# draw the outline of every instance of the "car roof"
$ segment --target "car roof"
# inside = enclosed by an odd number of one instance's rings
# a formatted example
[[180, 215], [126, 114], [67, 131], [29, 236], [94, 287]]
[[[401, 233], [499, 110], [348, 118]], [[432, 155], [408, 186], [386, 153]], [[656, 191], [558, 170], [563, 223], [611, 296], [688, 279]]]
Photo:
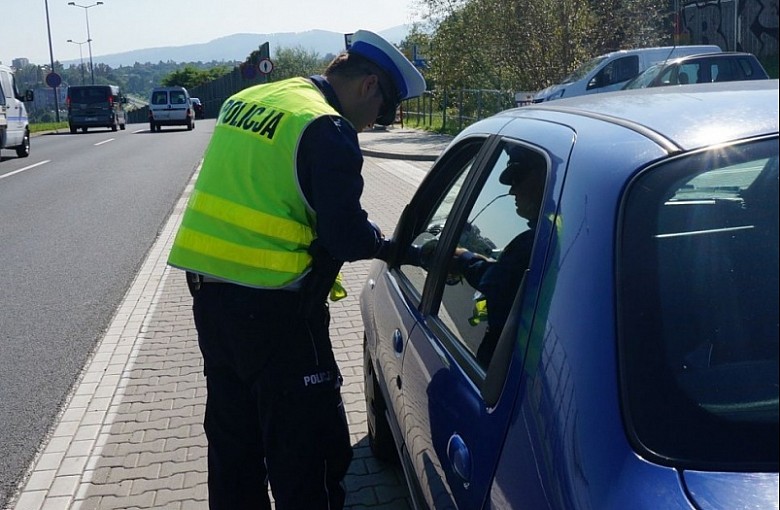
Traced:
[[688, 85], [684, 87], [659, 87], [628, 90], [586, 95], [520, 107], [498, 114], [521, 117], [542, 117], [572, 125], [577, 123], [574, 117], [582, 116], [624, 126], [645, 135], [671, 151], [690, 150], [718, 143], [764, 135], [778, 132], [778, 79], [770, 80], [740, 81]]
[[661, 63], [662, 64], [667, 65], [676, 63], [687, 62], [705, 59], [718, 59], [738, 57], [756, 57], [752, 53], [742, 52], [736, 52], [732, 51], [732, 52], [702, 53], [700, 53], [673, 58]]

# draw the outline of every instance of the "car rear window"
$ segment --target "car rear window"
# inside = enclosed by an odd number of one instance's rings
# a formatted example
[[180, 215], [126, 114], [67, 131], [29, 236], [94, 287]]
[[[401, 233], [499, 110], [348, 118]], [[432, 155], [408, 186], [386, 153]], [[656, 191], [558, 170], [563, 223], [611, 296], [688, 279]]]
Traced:
[[154, 105], [164, 105], [168, 103], [168, 92], [163, 90], [161, 91], [154, 91], [152, 95], [151, 102]]
[[730, 147], [720, 147], [649, 169], [631, 184], [624, 203], [618, 270], [619, 280], [621, 372], [627, 421], [637, 446], [661, 462], [694, 469], [729, 470], [778, 470], [778, 254], [778, 138]]
[[108, 101], [108, 97], [110, 96], [110, 89], [103, 87], [81, 87], [77, 88], [71, 88], [68, 93], [71, 103], [85, 104]]

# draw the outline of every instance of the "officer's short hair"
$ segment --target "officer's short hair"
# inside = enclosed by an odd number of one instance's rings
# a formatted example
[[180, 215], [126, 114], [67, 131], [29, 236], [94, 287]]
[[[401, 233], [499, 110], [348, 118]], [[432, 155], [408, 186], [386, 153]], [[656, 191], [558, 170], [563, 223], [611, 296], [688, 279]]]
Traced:
[[[370, 60], [359, 54], [354, 53], [342, 52], [331, 61], [323, 73], [326, 76], [339, 76], [345, 78], [356, 78], [372, 74], [377, 75], [384, 87], [393, 87], [393, 83], [386, 71]], [[387, 91], [392, 94], [394, 91]]]

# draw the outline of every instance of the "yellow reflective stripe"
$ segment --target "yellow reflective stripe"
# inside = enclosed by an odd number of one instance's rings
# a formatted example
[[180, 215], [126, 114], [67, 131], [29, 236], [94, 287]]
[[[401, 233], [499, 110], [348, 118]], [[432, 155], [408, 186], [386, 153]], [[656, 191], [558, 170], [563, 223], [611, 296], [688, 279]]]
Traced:
[[292, 220], [282, 218], [258, 211], [205, 192], [195, 190], [192, 194], [188, 207], [193, 210], [225, 222], [259, 234], [274, 238], [297, 243], [303, 246], [308, 246], [314, 240], [313, 230], [307, 226]]
[[283, 252], [272, 250], [248, 247], [222, 240], [182, 226], [177, 234], [176, 245], [181, 248], [191, 250], [215, 258], [259, 269], [264, 269], [288, 273], [300, 274], [310, 265], [311, 257], [307, 252]]

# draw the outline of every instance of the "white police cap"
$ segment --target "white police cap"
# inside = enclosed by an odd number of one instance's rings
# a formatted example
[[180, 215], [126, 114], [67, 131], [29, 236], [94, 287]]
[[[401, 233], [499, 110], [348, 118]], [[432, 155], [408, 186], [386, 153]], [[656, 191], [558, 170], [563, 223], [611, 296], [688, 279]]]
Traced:
[[406, 57], [393, 45], [377, 34], [366, 30], [358, 30], [352, 35], [351, 45], [347, 52], [358, 54], [372, 61], [386, 71], [393, 81], [396, 89], [398, 102], [422, 95], [426, 87], [425, 81], [422, 75]]

